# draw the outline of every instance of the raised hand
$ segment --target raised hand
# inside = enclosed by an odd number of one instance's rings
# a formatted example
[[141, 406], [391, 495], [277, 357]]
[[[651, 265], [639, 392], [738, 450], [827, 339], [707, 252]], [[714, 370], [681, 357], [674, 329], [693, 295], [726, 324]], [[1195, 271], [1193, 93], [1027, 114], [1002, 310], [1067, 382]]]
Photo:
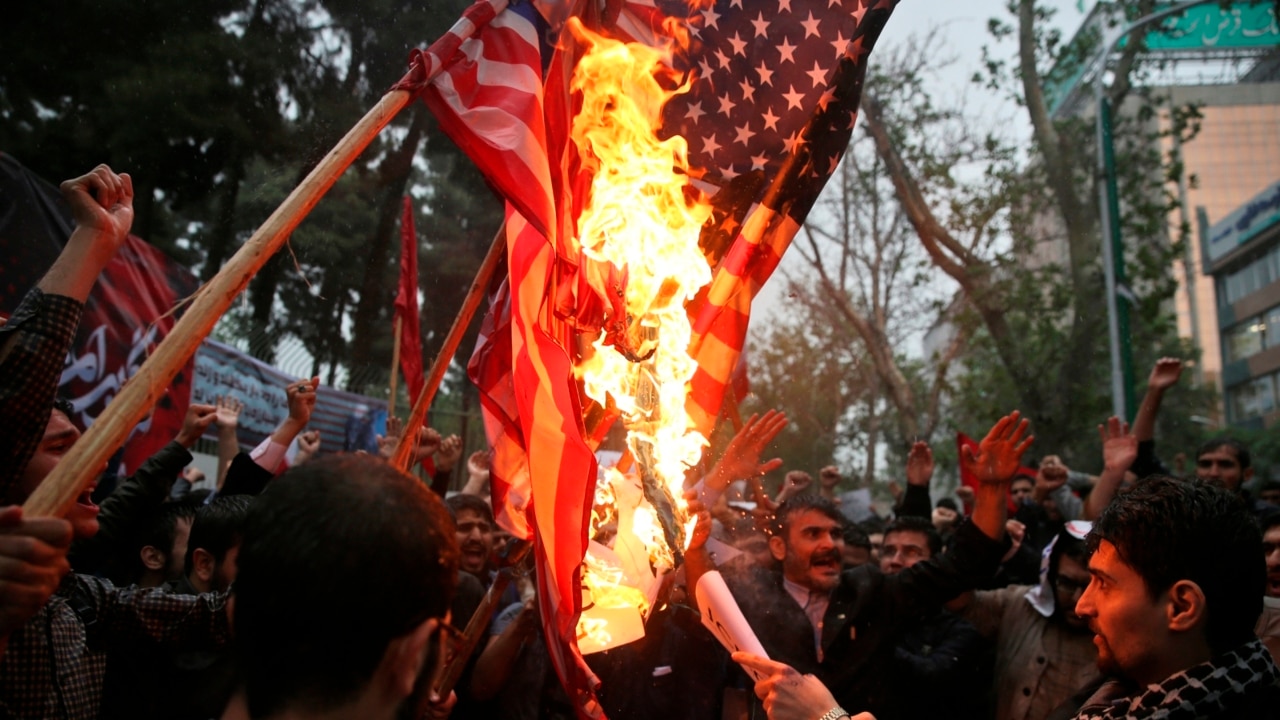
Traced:
[[769, 410], [762, 416], [753, 414], [730, 442], [721, 458], [707, 478], [708, 485], [722, 490], [735, 480], [764, 475], [782, 465], [782, 460], [777, 458], [761, 463], [760, 455], [788, 423], [785, 413]]
[[934, 472], [935, 465], [931, 448], [926, 442], [917, 441], [912, 446], [907, 458], [906, 471], [908, 485], [928, 487]]
[[1069, 470], [1056, 455], [1050, 455], [1042, 459], [1035, 480], [1035, 494], [1037, 499], [1041, 500], [1067, 483]]
[[117, 174], [103, 163], [86, 174], [61, 183], [60, 190], [64, 199], [69, 205], [76, 225], [97, 235], [99, 248], [108, 258], [116, 252], [127, 236], [134, 217], [133, 201], [134, 191], [130, 175], [126, 173]]
[[[442, 447], [443, 439], [440, 433], [432, 427], [419, 428], [417, 451], [414, 459], [419, 462], [433, 455]], [[437, 470], [440, 469], [437, 463]]]
[[315, 456], [319, 451], [321, 443], [321, 435], [319, 430], [311, 430], [299, 434], [297, 438], [298, 450], [293, 464], [298, 465], [303, 463]]
[[238, 399], [233, 396], [227, 395], [218, 397], [215, 402], [216, 413], [214, 423], [219, 430], [235, 429], [238, 425], [238, 418], [244, 406]]
[[215, 420], [216, 410], [213, 405], [196, 404], [192, 402], [189, 406], [181, 428], [174, 440], [179, 444], [190, 449], [206, 430]]
[[1148, 379], [1148, 386], [1149, 390], [1163, 391], [1171, 387], [1179, 381], [1183, 368], [1183, 363], [1181, 359], [1168, 357], [1162, 357], [1156, 363]]
[[467, 464], [467, 469], [470, 476], [483, 475], [487, 477], [489, 475], [491, 466], [491, 457], [489, 452], [484, 450], [474, 452], [468, 457]]
[[298, 430], [305, 426], [309, 421], [316, 402], [316, 393], [319, 383], [319, 376], [309, 379], [305, 379], [289, 384], [286, 389], [289, 414], [287, 419], [297, 426]]
[[1123, 473], [1128, 470], [1138, 455], [1138, 440], [1130, 431], [1129, 425], [1113, 415], [1104, 426], [1099, 424], [1098, 429], [1103, 448], [1104, 465], [1107, 471]]
[[1001, 563], [1006, 562], [1013, 558], [1018, 551], [1025, 538], [1026, 532], [1026, 525], [1015, 519], [1008, 519], [1006, 522], [1006, 533], [1010, 539], [1011, 543], [1011, 547], [1002, 558]]
[[437, 472], [450, 472], [461, 458], [463, 450], [461, 437], [454, 435], [450, 435], [439, 444], [439, 449], [435, 451], [434, 461]]
[[776, 498], [773, 502], [774, 507], [769, 508], [771, 512], [776, 510], [776, 506], [799, 494], [812, 485], [813, 479], [808, 473], [798, 470], [788, 471]]
[[962, 448], [961, 461], [966, 469], [970, 472], [983, 484], [1004, 484], [1009, 482], [1018, 470], [1022, 456], [1034, 441], [1034, 436], [1023, 438], [1030, 423], [1021, 417], [1017, 410], [998, 421], [980, 443], [976, 452], [970, 445]]
[[712, 518], [709, 511], [699, 498], [697, 492], [693, 490], [687, 490], [684, 494], [687, 503], [686, 510], [689, 516], [698, 518], [693, 531], [689, 534], [686, 546], [686, 552], [703, 548], [710, 535], [712, 527]]

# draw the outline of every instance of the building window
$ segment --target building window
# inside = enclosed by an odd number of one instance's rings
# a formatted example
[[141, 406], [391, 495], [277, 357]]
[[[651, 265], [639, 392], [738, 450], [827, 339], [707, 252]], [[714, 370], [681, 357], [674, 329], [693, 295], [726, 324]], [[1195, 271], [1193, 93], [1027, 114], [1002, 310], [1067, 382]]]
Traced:
[[1225, 282], [1220, 286], [1225, 288], [1225, 300], [1228, 305], [1237, 301], [1248, 295], [1253, 293], [1280, 279], [1280, 245], [1270, 249], [1243, 266], [1225, 275]]
[[1275, 380], [1273, 375], [1266, 375], [1232, 388], [1228, 392], [1229, 404], [1233, 422], [1240, 422], [1262, 417], [1274, 411], [1276, 407]]
[[1266, 325], [1265, 336], [1265, 346], [1268, 348], [1280, 346], [1280, 306], [1276, 306], [1263, 313], [1263, 317]]
[[1254, 316], [1230, 328], [1225, 335], [1224, 340], [1227, 362], [1233, 362], [1242, 360], [1261, 351], [1266, 347], [1265, 340], [1265, 334], [1266, 325], [1261, 316]]

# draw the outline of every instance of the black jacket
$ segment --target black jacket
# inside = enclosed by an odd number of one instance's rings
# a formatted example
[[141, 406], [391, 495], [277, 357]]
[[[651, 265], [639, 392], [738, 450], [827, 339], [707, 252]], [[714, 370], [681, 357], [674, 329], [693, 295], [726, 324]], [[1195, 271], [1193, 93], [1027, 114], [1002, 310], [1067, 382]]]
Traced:
[[[841, 706], [852, 712], [876, 712], [887, 703], [894, 648], [902, 631], [936, 612], [944, 603], [981, 582], [995, 572], [1006, 544], [989, 539], [970, 522], [958, 527], [952, 550], [894, 575], [885, 575], [873, 564], [844, 570], [824, 616], [822, 639], [823, 660], [819, 663], [809, 620], [797, 602], [785, 591], [781, 572], [756, 569], [726, 575], [724, 579], [771, 659], [789, 664], [802, 674], [813, 673], [829, 688]], [[756, 700], [757, 717], [763, 717], [760, 706]]]

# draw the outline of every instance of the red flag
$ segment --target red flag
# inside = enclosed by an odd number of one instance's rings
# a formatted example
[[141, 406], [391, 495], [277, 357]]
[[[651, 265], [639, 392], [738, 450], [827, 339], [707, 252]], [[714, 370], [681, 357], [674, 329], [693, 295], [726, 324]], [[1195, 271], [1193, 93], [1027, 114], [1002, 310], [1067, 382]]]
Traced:
[[402, 243], [398, 294], [395, 300], [395, 318], [400, 320], [400, 369], [404, 375], [406, 387], [411, 404], [421, 393], [424, 383], [418, 296], [418, 247], [414, 222], [414, 211], [411, 199], [407, 194], [403, 201], [401, 232]]

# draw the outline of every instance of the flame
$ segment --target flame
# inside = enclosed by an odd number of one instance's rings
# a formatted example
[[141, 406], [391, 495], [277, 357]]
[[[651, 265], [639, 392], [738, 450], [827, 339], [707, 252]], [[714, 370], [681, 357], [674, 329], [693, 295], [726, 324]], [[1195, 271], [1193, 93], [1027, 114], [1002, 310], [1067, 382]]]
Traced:
[[[587, 30], [574, 19], [569, 27], [584, 49], [571, 82], [571, 91], [581, 94], [582, 104], [570, 130], [583, 168], [592, 175], [588, 203], [579, 216], [577, 230], [588, 283], [610, 305], [617, 288], [605, 287], [607, 277], [625, 277], [625, 322], [610, 326], [577, 368], [587, 394], [603, 406], [611, 399], [623, 416], [630, 452], [675, 500], [676, 526], [688, 526], [682, 490], [685, 471], [698, 462], [707, 443], [685, 411], [687, 386], [697, 367], [687, 350], [693, 332], [683, 305], [712, 280], [711, 270], [698, 244], [701, 228], [711, 216], [710, 204], [691, 186], [686, 141], [677, 135], [664, 140], [657, 137], [663, 105], [683, 88], [668, 89], [661, 81], [670, 77], [668, 54], [645, 45], [620, 43]], [[593, 510], [593, 535], [611, 521], [627, 527], [648, 550], [649, 563], [660, 572], [673, 566], [673, 553], [655, 510], [644, 498], [632, 503], [618, 496], [620, 473], [600, 477]], [[589, 553], [584, 564], [583, 583], [595, 603], [631, 603], [646, 614], [649, 602], [642, 592], [622, 589], [626, 573], [615, 573]], [[607, 635], [606, 625], [593, 618], [579, 623], [578, 632], [598, 640]], [[623, 511], [631, 513], [629, 524], [618, 520]]]

